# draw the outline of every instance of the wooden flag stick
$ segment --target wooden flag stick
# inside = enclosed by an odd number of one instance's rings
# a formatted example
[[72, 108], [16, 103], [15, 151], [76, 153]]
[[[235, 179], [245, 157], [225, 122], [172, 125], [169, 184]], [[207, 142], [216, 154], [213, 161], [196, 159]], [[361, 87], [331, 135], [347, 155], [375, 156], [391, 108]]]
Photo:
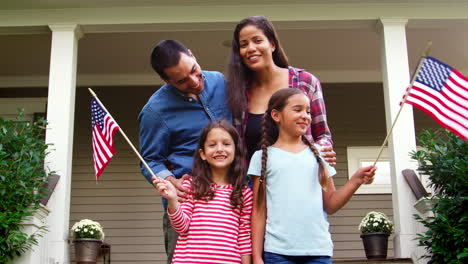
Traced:
[[393, 122], [391, 127], [386, 136], [382, 145], [381, 146], [376, 159], [373, 165], [374, 166], [375, 166], [379, 159], [383, 150], [383, 149], [387, 142], [389, 137], [390, 136], [402, 110], [404, 106], [408, 96], [412, 88], [413, 84], [416, 79], [419, 72], [427, 56], [428, 56], [432, 46], [432, 42], [430, 41], [429, 41], [425, 49], [416, 69], [413, 75], [410, 83], [407, 89], [402, 102], [399, 110]]
[[145, 166], [152, 176], [156, 177], [156, 176], [145, 161], [137, 150], [129, 139], [121, 128], [118, 124], [116, 120], [112, 117], [110, 113], [105, 107], [94, 92], [91, 88], [88, 88], [88, 89], [91, 94], [106, 111], [117, 124], [119, 127], [119, 129], [118, 129], [124, 138], [128, 143], [140, 160]]

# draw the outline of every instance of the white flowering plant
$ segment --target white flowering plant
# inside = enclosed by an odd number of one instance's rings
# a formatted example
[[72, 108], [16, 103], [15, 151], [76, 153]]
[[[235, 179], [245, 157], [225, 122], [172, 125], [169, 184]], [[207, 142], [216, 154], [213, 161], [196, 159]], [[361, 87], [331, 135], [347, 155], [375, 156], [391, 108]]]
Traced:
[[359, 226], [359, 230], [363, 233], [373, 233], [380, 232], [389, 234], [393, 232], [393, 224], [389, 219], [384, 213], [380, 212], [371, 211], [363, 218]]
[[96, 239], [103, 240], [105, 236], [103, 230], [102, 226], [97, 222], [89, 219], [83, 219], [74, 224], [71, 229], [72, 235], [73, 238], [78, 239], [76, 238], [81, 238]]

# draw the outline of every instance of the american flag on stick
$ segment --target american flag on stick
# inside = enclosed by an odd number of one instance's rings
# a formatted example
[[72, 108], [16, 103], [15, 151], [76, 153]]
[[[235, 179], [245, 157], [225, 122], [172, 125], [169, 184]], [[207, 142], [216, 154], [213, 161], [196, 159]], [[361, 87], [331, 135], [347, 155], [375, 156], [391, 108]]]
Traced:
[[118, 130], [140, 160], [151, 174], [152, 176], [156, 177], [151, 169], [142, 157], [124, 132], [119, 126], [115, 120], [106, 109], [92, 89], [88, 88], [89, 91], [93, 97], [91, 100], [92, 135], [93, 155], [96, 179], [96, 183], [98, 181], [99, 177], [109, 163], [111, 158], [115, 154], [113, 138], [117, 130]]
[[412, 86], [410, 89], [405, 102], [423, 111], [429, 115], [442, 126], [451, 131], [464, 140], [468, 139], [468, 78], [450, 66], [432, 57], [426, 57], [422, 65]]
[[119, 128], [118, 124], [115, 121], [112, 117], [100, 103], [96, 98], [92, 98], [91, 103], [92, 134], [93, 156], [96, 180], [97, 182], [101, 174], [109, 163], [113, 155], [115, 154], [113, 137], [116, 132]]
[[380, 149], [374, 164], [376, 164], [403, 108], [405, 102], [410, 104], [425, 112], [435, 119], [439, 124], [448, 129], [464, 140], [468, 137], [468, 78], [455, 69], [436, 59], [428, 56], [432, 46], [432, 42], [428, 42], [414, 74], [403, 98], [400, 104], [400, 108]]

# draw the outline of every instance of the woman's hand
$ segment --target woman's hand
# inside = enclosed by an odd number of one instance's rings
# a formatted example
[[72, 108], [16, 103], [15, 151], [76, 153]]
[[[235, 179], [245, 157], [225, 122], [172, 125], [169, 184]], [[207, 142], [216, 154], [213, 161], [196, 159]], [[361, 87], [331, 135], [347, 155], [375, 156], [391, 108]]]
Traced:
[[333, 147], [333, 146], [329, 144], [329, 143], [322, 140], [317, 143], [321, 146], [321, 148], [320, 150], [325, 161], [329, 163], [329, 165], [335, 167], [336, 165], [336, 152], [334, 152]]

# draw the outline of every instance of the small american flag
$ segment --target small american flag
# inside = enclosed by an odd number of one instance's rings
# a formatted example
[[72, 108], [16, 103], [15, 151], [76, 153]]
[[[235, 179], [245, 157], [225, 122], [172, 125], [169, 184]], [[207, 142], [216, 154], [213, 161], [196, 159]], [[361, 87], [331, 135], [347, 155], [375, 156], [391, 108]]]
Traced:
[[91, 100], [91, 108], [92, 130], [93, 155], [96, 179], [96, 182], [99, 178], [99, 177], [108, 164], [109, 164], [110, 160], [115, 153], [114, 148], [113, 136], [119, 127], [115, 121], [100, 103], [93, 97]]
[[451, 131], [464, 140], [468, 139], [468, 78], [450, 66], [432, 57], [427, 57], [424, 62], [410, 91], [407, 98], [406, 103], [410, 104], [425, 112], [441, 125]]

